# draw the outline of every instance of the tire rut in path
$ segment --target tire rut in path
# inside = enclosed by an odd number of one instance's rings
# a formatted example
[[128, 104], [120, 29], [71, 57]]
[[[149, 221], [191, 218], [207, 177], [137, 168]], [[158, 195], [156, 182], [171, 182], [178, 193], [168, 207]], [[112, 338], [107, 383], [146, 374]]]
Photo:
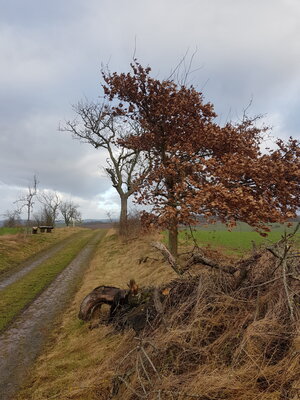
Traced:
[[13, 399], [14, 396], [26, 377], [28, 371], [35, 359], [41, 351], [51, 330], [51, 324], [61, 313], [65, 308], [78, 286], [79, 280], [89, 263], [89, 260], [100, 239], [104, 236], [105, 231], [95, 235], [88, 244], [84, 247], [67, 267], [63, 270], [43, 293], [17, 318], [10, 328], [0, 335], [0, 400], [6, 400]]

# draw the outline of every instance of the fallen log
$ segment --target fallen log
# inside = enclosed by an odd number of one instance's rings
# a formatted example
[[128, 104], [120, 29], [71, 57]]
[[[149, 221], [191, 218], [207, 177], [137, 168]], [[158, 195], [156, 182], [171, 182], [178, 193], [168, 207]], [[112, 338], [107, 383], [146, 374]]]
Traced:
[[107, 304], [111, 306], [111, 314], [113, 313], [112, 309], [115, 303], [115, 300], [118, 296], [118, 301], [120, 302], [125, 299], [129, 291], [127, 290], [123, 290], [119, 288], [110, 286], [98, 286], [84, 298], [81, 304], [79, 313], [78, 318], [84, 321], [90, 321], [94, 313], [97, 309], [101, 308], [102, 304]]
[[138, 292], [138, 287], [135, 280], [131, 279], [126, 290], [115, 287], [109, 286], [98, 286], [84, 298], [81, 304], [79, 313], [78, 318], [85, 321], [90, 321], [95, 311], [101, 308], [102, 304], [107, 304], [111, 306], [110, 310], [109, 321], [111, 321], [116, 311], [120, 305], [128, 304], [133, 299], [137, 296]]

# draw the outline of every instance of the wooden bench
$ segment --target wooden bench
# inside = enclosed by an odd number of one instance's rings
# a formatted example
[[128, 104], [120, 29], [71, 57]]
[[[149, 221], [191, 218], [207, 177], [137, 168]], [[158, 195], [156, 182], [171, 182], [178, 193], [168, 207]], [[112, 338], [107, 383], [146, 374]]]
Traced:
[[41, 233], [48, 232], [46, 233], [51, 233], [54, 228], [53, 226], [39, 226], [40, 231]]

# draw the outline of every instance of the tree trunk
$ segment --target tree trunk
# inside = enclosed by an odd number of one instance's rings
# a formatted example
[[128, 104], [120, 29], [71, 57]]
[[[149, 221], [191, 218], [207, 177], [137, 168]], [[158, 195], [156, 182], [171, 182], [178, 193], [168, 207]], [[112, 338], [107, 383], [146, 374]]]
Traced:
[[[177, 261], [178, 253], [178, 226], [176, 204], [177, 204], [176, 199], [174, 195], [175, 190], [174, 189], [174, 181], [173, 176], [169, 176], [166, 180], [166, 184], [168, 200], [169, 205], [171, 205], [174, 209], [174, 215], [170, 220], [170, 227], [168, 231], [168, 247], [170, 252]], [[167, 166], [168, 166], [168, 162], [165, 162]]]
[[29, 234], [30, 232], [30, 218], [31, 214], [30, 205], [28, 205], [27, 214], [27, 220], [26, 233]]
[[126, 236], [128, 227], [127, 212], [127, 207], [128, 197], [126, 196], [120, 196], [121, 202], [120, 222], [120, 233], [122, 236]]
[[174, 222], [170, 230], [169, 228], [168, 235], [168, 246], [171, 253], [176, 260], [178, 256], [178, 227], [176, 222]]

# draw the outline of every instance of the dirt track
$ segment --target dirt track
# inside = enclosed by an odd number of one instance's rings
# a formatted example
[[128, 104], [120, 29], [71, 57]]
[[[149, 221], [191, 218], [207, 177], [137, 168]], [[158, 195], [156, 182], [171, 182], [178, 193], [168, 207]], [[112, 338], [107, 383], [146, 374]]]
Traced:
[[80, 251], [76, 257], [38, 298], [19, 316], [9, 329], [4, 332], [0, 337], [0, 400], [4, 400], [13, 399], [15, 394], [27, 375], [28, 371], [36, 357], [38, 356], [50, 332], [52, 323], [62, 312], [78, 286], [80, 279], [97, 244], [106, 232], [104, 230], [91, 239], [91, 241]]
[[30, 258], [29, 260], [22, 263], [15, 268], [11, 271], [7, 271], [3, 276], [0, 276], [0, 291], [11, 284], [17, 281], [26, 274], [33, 269], [48, 259], [62, 249], [75, 238], [71, 236], [54, 245], [50, 249], [46, 249], [42, 251], [35, 256]]

